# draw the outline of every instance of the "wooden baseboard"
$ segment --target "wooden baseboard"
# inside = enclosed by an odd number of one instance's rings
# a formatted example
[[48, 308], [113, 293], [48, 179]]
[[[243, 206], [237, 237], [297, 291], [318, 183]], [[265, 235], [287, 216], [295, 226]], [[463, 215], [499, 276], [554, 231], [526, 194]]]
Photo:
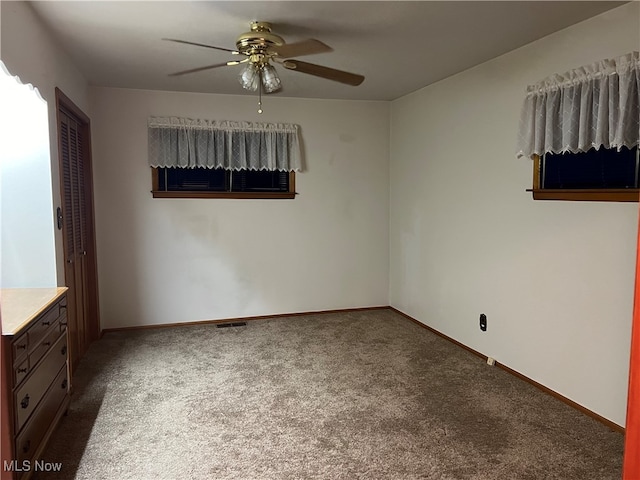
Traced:
[[[516, 371], [506, 365], [496, 361], [494, 365], [530, 384], [586, 415], [600, 422], [616, 432], [625, 433], [625, 428], [592, 411], [547, 387]], [[486, 361], [489, 357], [461, 343], [399, 310], [393, 307], [388, 307], [393, 311], [404, 317], [414, 323], [440, 337], [449, 341]]]
[[258, 320], [273, 319], [277, 318], [324, 314], [346, 313], [362, 311], [377, 310], [386, 310], [390, 308], [389, 306], [373, 306], [369, 307], [362, 307], [341, 309], [314, 311], [274, 314], [257, 316], [239, 317], [228, 318], [213, 320], [192, 321], [184, 322], [160, 324], [134, 326], [110, 328], [102, 329], [101, 336], [107, 333], [111, 332], [135, 330], [178, 327], [183, 326], [188, 326], [212, 324], [220, 324]]

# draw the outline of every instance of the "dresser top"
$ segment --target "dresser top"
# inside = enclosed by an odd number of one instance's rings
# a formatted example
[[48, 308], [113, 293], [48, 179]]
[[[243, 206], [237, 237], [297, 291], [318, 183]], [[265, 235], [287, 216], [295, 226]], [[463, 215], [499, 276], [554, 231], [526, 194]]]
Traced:
[[50, 288], [26, 288], [4, 289], [0, 289], [0, 317], [2, 324], [2, 335], [16, 335], [36, 317], [54, 303], [67, 291], [67, 287], [54, 287]]

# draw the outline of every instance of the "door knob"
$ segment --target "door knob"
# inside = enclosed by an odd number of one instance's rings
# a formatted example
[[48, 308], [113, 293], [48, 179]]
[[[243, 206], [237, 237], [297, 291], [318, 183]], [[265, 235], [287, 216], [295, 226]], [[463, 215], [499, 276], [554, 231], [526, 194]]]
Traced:
[[61, 207], [57, 207], [56, 215], [57, 221], [57, 227], [60, 231], [63, 227], [63, 216]]

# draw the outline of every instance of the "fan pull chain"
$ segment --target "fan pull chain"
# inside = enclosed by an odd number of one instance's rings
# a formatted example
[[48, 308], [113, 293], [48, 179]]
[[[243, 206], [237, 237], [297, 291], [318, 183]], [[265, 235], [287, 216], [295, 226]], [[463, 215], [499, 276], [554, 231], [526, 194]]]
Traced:
[[257, 113], [261, 114], [263, 113], [262, 106], [262, 73], [261, 68], [258, 73], [259, 73], [259, 97], [258, 108]]

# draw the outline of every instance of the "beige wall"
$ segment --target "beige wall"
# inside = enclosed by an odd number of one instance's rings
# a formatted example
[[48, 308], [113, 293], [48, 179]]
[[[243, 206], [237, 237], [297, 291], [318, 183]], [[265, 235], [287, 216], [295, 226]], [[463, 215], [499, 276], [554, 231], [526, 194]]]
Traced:
[[[534, 201], [524, 190], [532, 185], [532, 162], [515, 158], [517, 128], [525, 87], [551, 74], [639, 49], [639, 3], [632, 3], [567, 29], [402, 98], [392, 103], [390, 175], [390, 304], [467, 345], [503, 363], [613, 421], [623, 426], [625, 417], [638, 204]], [[488, 316], [488, 332], [481, 332], [477, 325], [481, 312]]]
[[[0, 1], [0, 57], [12, 75], [19, 76], [22, 83], [31, 84], [38, 89], [42, 97], [47, 101], [49, 113], [49, 125], [53, 203], [54, 210], [61, 205], [59, 178], [55, 100], [55, 87], [59, 88], [88, 115], [88, 82], [71, 61], [67, 54], [59, 47], [32, 10], [28, 3], [13, 1]], [[61, 231], [55, 229], [57, 277], [57, 285], [64, 285], [64, 263]], [[54, 211], [50, 217], [54, 219]]]
[[[257, 115], [255, 96], [232, 96], [103, 88], [91, 88], [91, 98], [101, 313], [104, 328], [379, 305], [388, 305], [388, 102], [359, 102], [293, 99], [265, 97], [263, 116]], [[301, 126], [305, 170], [296, 176], [296, 200], [153, 199], [150, 193], [151, 178], [147, 160], [147, 119], [150, 115], [173, 116], [219, 120], [239, 120], [295, 123]]]

